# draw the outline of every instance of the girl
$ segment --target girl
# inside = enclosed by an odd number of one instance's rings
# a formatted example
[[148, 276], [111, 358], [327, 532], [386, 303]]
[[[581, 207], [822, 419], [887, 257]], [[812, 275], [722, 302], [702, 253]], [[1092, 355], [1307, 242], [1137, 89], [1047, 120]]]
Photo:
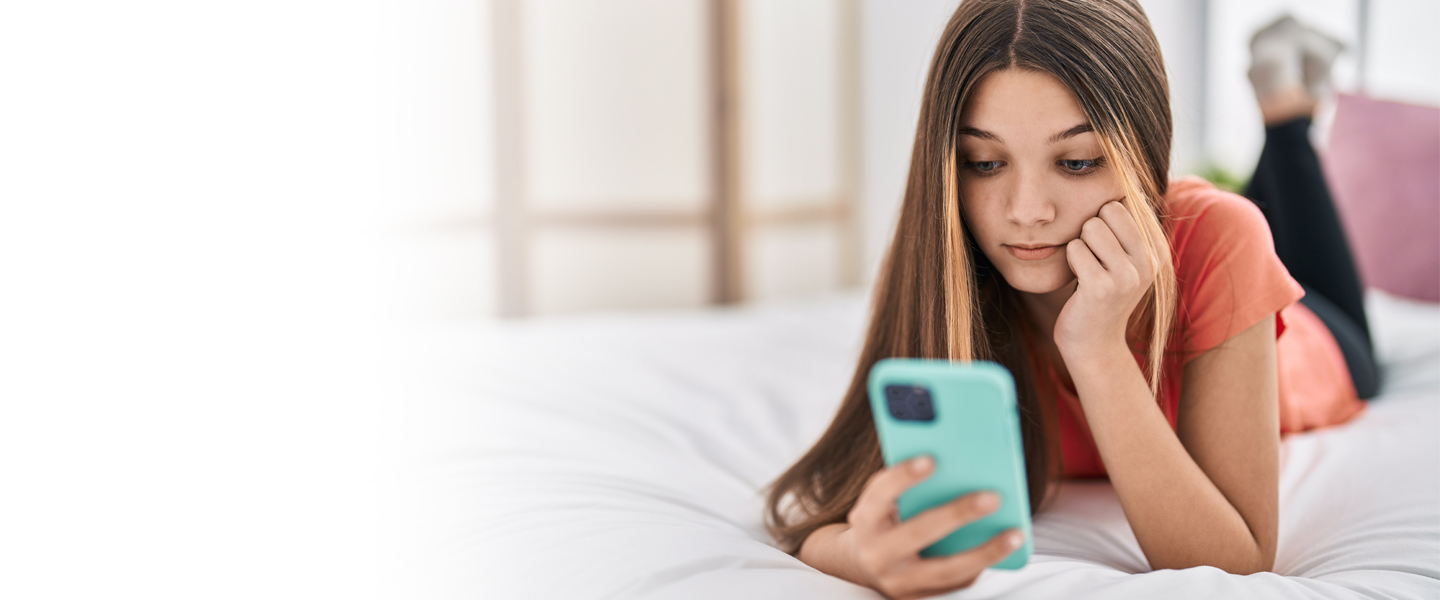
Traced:
[[[934, 467], [926, 457], [884, 469], [866, 397], [865, 379], [875, 361], [889, 356], [998, 361], [1016, 376], [1032, 508], [1041, 512], [1059, 477], [1108, 477], [1152, 569], [1211, 565], [1239, 575], [1272, 569], [1277, 544], [1280, 433], [1345, 422], [1363, 409], [1335, 333], [1298, 299], [1305, 293], [1276, 254], [1272, 235], [1294, 259], [1313, 264], [1316, 289], [1323, 279], [1355, 332], [1365, 332], [1358, 284], [1312, 152], [1304, 141], [1303, 101], [1270, 106], [1271, 134], [1253, 188], [1262, 207], [1196, 179], [1167, 181], [1172, 126], [1161, 50], [1135, 0], [964, 0], [949, 22], [930, 65], [898, 228], [876, 285], [867, 339], [850, 386], [831, 425], [814, 447], [774, 483], [768, 502], [767, 523], [781, 546], [815, 568], [901, 599], [963, 588], [1021, 544], [1018, 531], [1006, 532], [967, 553], [922, 560], [918, 551], [996, 508], [999, 499], [988, 491], [969, 494], [900, 523], [894, 501]], [[1293, 101], [1290, 75], [1309, 71], [1273, 60], [1306, 59], [1297, 40], [1288, 53], [1268, 48], [1250, 76], [1268, 84], [1261, 108], [1281, 90]], [[1368, 342], [1356, 351], [1357, 362], [1368, 360]]]

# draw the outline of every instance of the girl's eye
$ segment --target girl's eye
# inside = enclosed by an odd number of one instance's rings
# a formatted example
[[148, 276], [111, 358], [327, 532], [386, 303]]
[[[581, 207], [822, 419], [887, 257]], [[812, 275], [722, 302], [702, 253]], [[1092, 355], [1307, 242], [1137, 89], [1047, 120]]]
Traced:
[[968, 163], [971, 168], [981, 173], [989, 173], [999, 167], [1001, 161], [974, 161]]
[[1060, 163], [1065, 170], [1072, 174], [1079, 174], [1094, 170], [1101, 164], [1102, 159], [1096, 158], [1097, 159], [1079, 160], [1061, 160]]

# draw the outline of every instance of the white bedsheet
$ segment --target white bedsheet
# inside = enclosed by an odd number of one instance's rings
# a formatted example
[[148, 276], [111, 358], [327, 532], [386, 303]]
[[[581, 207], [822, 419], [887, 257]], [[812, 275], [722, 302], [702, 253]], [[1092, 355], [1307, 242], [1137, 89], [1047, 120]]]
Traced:
[[[819, 573], [770, 545], [761, 523], [761, 489], [816, 439], [829, 420], [853, 368], [863, 325], [863, 299], [851, 296], [743, 310], [659, 313], [445, 326], [397, 332], [390, 349], [396, 371], [389, 390], [387, 454], [394, 457], [386, 523], [396, 596], [439, 598], [877, 598], [871, 591]], [[1348, 425], [1286, 438], [1283, 447], [1280, 542], [1275, 572], [1237, 577], [1209, 567], [1151, 572], [1108, 483], [1066, 483], [1056, 506], [1035, 520], [1035, 556], [1026, 568], [1014, 572], [991, 570], [952, 598], [1037, 597], [1076, 598], [1440, 598], [1440, 306], [1402, 301], [1372, 291], [1367, 299], [1385, 384], [1365, 415]]]

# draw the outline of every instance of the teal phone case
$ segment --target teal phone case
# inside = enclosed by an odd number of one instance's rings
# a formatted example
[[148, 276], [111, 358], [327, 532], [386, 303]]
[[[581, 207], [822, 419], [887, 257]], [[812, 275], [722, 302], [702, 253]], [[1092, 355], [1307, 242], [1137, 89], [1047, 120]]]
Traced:
[[[920, 553], [924, 556], [945, 556], [976, 547], [1006, 529], [1017, 528], [1025, 533], [1024, 544], [993, 568], [1018, 569], [1025, 565], [1033, 550], [1029, 498], [1013, 376], [1002, 366], [989, 362], [952, 363], [944, 360], [887, 359], [877, 362], [869, 373], [868, 391], [885, 463], [888, 467], [920, 455], [932, 455], [936, 464], [931, 476], [905, 492], [898, 500], [898, 511], [902, 520], [968, 493], [987, 489], [1001, 496], [999, 510], [962, 527]], [[900, 420], [891, 414], [884, 389], [889, 385], [924, 386], [930, 393], [935, 418], [929, 421]]]

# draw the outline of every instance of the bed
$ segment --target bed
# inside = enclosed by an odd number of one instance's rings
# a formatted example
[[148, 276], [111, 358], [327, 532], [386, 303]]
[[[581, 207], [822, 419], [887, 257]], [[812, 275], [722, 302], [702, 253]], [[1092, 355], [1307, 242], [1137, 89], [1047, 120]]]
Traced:
[[[852, 370], [864, 323], [865, 299], [857, 294], [737, 309], [661, 312], [398, 328], [390, 335], [386, 414], [386, 534], [392, 596], [427, 598], [879, 598], [877, 593], [820, 573], [774, 547], [761, 523], [762, 488], [816, 439], [828, 422]], [[1440, 305], [1402, 299], [1371, 289], [1366, 297], [1383, 372], [1382, 392], [1359, 419], [1342, 426], [1287, 437], [1282, 445], [1280, 544], [1274, 572], [1238, 577], [1210, 567], [1151, 572], [1108, 482], [1064, 483], [1054, 509], [1036, 518], [1034, 559], [1019, 572], [991, 570], [952, 598], [1239, 598], [1438, 598], [1440, 586]]]

